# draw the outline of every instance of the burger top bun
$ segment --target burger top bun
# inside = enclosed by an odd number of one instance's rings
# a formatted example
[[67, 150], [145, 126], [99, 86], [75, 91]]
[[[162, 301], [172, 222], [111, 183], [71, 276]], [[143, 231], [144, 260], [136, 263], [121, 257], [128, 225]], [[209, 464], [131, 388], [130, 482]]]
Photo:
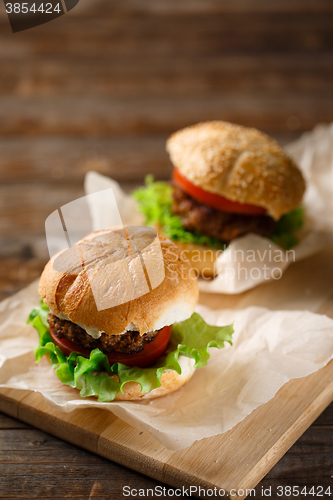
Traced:
[[[152, 228], [134, 226], [123, 229], [98, 231], [91, 233], [67, 250], [60, 252], [48, 262], [41, 276], [38, 290], [45, 303], [55, 315], [86, 327], [95, 327], [109, 335], [120, 334], [130, 330], [139, 331], [141, 335], [149, 331], [154, 331], [190, 317], [198, 299], [198, 286], [195, 274], [186, 258], [181, 256], [181, 250], [168, 239], [159, 235], [158, 255], [164, 257], [158, 260], [156, 251], [147, 246]], [[165, 276], [155, 287], [153, 283], [154, 273], [148, 272], [150, 280], [150, 291], [138, 297], [115, 306], [98, 310], [95, 299], [100, 289], [101, 301], [107, 296], [112, 299], [113, 294], [126, 294], [129, 290], [123, 289], [119, 290], [119, 278], [124, 272], [128, 272], [136, 287], [148, 286], [143, 274], [142, 262], [147, 270], [156, 270], [156, 275], [162, 276], [158, 266], [164, 266]], [[94, 294], [90, 283], [96, 279], [99, 286], [94, 288]], [[82, 255], [84, 264], [82, 267]]]
[[197, 124], [174, 133], [167, 141], [167, 149], [173, 163], [186, 178], [196, 185], [207, 191], [221, 195], [230, 200], [264, 207], [270, 215], [277, 221], [282, 215], [290, 212], [298, 206], [305, 190], [305, 184], [302, 174], [294, 162], [274, 140], [254, 128], [248, 128], [221, 121], [215, 121]]

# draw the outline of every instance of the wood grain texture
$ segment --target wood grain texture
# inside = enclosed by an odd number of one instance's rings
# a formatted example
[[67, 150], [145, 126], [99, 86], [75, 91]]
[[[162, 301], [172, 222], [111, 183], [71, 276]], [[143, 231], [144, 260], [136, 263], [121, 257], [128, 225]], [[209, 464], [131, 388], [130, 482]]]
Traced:
[[[0, 42], [8, 44], [8, 50], [3, 52], [8, 57], [22, 57], [22, 48], [25, 55], [55, 54], [83, 56], [90, 56], [94, 53], [105, 56], [116, 52], [125, 55], [135, 50], [162, 55], [172, 52], [176, 55], [191, 52], [200, 56], [205, 53], [215, 51], [259, 51], [263, 53], [270, 51], [307, 51], [314, 52], [332, 49], [332, 34], [331, 29], [332, 9], [310, 12], [297, 9], [293, 12], [255, 12], [241, 11], [234, 13], [189, 13], [185, 16], [175, 14], [153, 15], [142, 15], [138, 16], [133, 13], [126, 15], [104, 15], [77, 17], [69, 15], [31, 30], [16, 35], [15, 43], [11, 42], [13, 35], [10, 30], [1, 29]], [[2, 27], [8, 26], [8, 21], [4, 18], [1, 22]]]
[[[51, 498], [59, 499], [68, 496], [77, 500], [93, 500], [110, 498], [117, 499], [122, 497], [122, 488], [127, 485], [136, 488], [148, 489], [163, 484], [101, 457], [64, 442], [39, 430], [31, 428], [15, 419], [11, 419], [0, 413], [0, 430], [10, 421], [11, 432], [0, 434], [1, 442], [5, 444], [0, 450], [0, 476], [5, 479], [0, 485], [0, 497], [5, 499], [7, 492], [11, 492], [13, 498], [23, 497], [27, 494], [26, 483], [30, 485], [29, 492], [36, 498]], [[316, 485], [329, 486], [331, 461], [327, 430], [333, 431], [333, 405], [330, 405], [314, 423], [256, 487], [256, 498], [262, 498], [261, 489], [271, 487], [275, 492], [278, 485], [303, 485], [310, 484], [309, 479]], [[327, 475], [327, 479], [323, 484], [321, 470]], [[23, 477], [24, 481], [19, 480], [18, 473]], [[59, 497], [59, 490], [64, 495]], [[274, 494], [271, 498], [278, 498]]]
[[[29, 429], [32, 427], [31, 426], [3, 414], [0, 414], [0, 430], [6, 430], [11, 429], [9, 430], [24, 429]], [[7, 433], [3, 433], [2, 443], [5, 443], [5, 439], [7, 439]], [[5, 446], [3, 446], [2, 449], [5, 449]]]
[[28, 182], [36, 184], [42, 189], [41, 182], [45, 182], [45, 189], [51, 189], [52, 184], [65, 186], [82, 183], [85, 175], [90, 169], [124, 182], [129, 179], [138, 184], [142, 183], [146, 175], [153, 172], [160, 179], [166, 179], [170, 178], [172, 167], [169, 157], [165, 150], [167, 134], [163, 135], [148, 136], [141, 134], [140, 136], [102, 137], [89, 137], [85, 138], [67, 137], [39, 137], [33, 140], [26, 138], [7, 138], [0, 141], [1, 156], [0, 161], [0, 183], [17, 185], [19, 191], [19, 185]]
[[[174, 452], [166, 449], [151, 437], [129, 426], [107, 411], [96, 409], [77, 410], [67, 414], [50, 409], [39, 394], [1, 388], [0, 410], [27, 423], [100, 455], [174, 487], [196, 485], [207, 488], [222, 488], [229, 492], [233, 489], [252, 489], [333, 400], [333, 361], [324, 368], [305, 378], [293, 380], [283, 386], [271, 401], [259, 407], [235, 427], [224, 434], [196, 442], [187, 449]], [[307, 310], [318, 311], [333, 316], [333, 291], [331, 278], [333, 269], [332, 250], [327, 250], [320, 255], [295, 264], [290, 267], [279, 282], [263, 285], [238, 296], [227, 296], [227, 302], [223, 299], [223, 307], [239, 308], [254, 304], [263, 306], [272, 293], [277, 297], [276, 308], [297, 309], [297, 300]], [[202, 294], [201, 302], [209, 301], [210, 308], [221, 308], [221, 296]], [[325, 458], [321, 473], [326, 472], [333, 463], [329, 460], [331, 445], [329, 441], [327, 447], [321, 448]], [[304, 279], [311, 284], [310, 292], [306, 292], [307, 299], [299, 294], [304, 287]], [[238, 494], [235, 498], [243, 499], [246, 495]]]
[[[9, 414], [52, 434], [133, 469], [175, 487], [197, 485], [206, 488], [224, 488], [227, 492], [234, 488], [239, 489], [254, 488], [259, 481], [282, 456], [292, 444], [324, 409], [333, 398], [333, 366], [331, 362], [327, 367], [304, 379], [291, 381], [279, 391], [273, 400], [257, 409], [248, 417], [229, 432], [196, 443], [186, 450], [174, 452], [165, 449], [149, 436], [130, 427], [109, 413], [98, 409], [76, 411], [70, 414], [64, 414], [50, 409], [38, 394], [18, 395], [18, 391], [1, 389], [0, 409]], [[324, 449], [324, 454], [330, 456], [330, 445]], [[332, 465], [328, 457], [326, 470]], [[239, 495], [233, 498], [243, 499], [246, 495]]]
[[315, 97], [294, 94], [266, 96], [268, 95], [225, 94], [198, 96], [175, 96], [163, 99], [155, 97], [105, 99], [100, 97], [12, 97], [0, 98], [0, 136], [25, 135], [31, 137], [38, 135], [77, 135], [94, 137], [127, 134], [170, 133], [175, 130], [201, 121], [218, 120], [230, 121], [247, 126], [255, 126], [264, 131], [286, 132], [291, 117], [296, 117], [296, 126], [298, 130], [309, 130], [319, 122], [330, 122], [333, 115], [333, 96], [319, 95]]
[[[163, 57], [159, 57], [152, 51], [133, 51], [122, 55], [110, 49], [111, 53], [107, 55], [108, 65], [104, 64], [105, 56], [91, 55], [84, 58], [68, 54], [64, 56], [56, 54], [51, 58], [46, 54], [27, 57], [23, 59], [4, 57], [5, 70], [0, 81], [0, 94], [21, 96], [82, 95], [99, 95], [116, 97], [157, 95], [166, 97], [174, 95], [191, 95], [196, 96], [220, 92], [263, 92], [267, 94], [281, 91], [281, 85], [285, 92], [296, 92], [312, 96], [314, 90], [331, 94], [332, 73], [331, 64], [332, 58], [330, 53], [319, 53], [310, 58], [308, 54], [293, 52], [288, 54], [274, 53], [263, 53], [259, 59], [257, 54], [252, 52], [246, 53], [220, 52], [216, 54], [209, 52], [200, 56], [192, 52], [175, 54], [167, 52]], [[18, 61], [22, 71], [17, 71]]]
[[[175, 13], [181, 13], [188, 14], [209, 12], [210, 13], [235, 13], [272, 12], [276, 13], [281, 12], [295, 13], [300, 11], [300, 5], [298, 0], [272, 0], [268, 2], [265, 0], [232, 0], [225, 0], [221, 2], [218, 0], [205, 0], [205, 2], [198, 0], [160, 0], [158, 3], [153, 0], [124, 0], [122, 3], [115, 0], [97, 0], [96, 5], [92, 6], [88, 0], [82, 0], [82, 6], [75, 11], [75, 15], [98, 15], [109, 12], [115, 14], [122, 12], [127, 13], [152, 13], [156, 14]], [[329, 0], [319, 0], [315, 2], [312, 0], [302, 0], [301, 12], [333, 12], [333, 7]]]
[[[257, 127], [273, 135], [287, 135], [289, 140], [320, 122], [333, 120], [333, 31], [333, 4], [331, 0], [186, 0], [80, 0], [79, 5], [64, 17], [40, 27], [13, 35], [2, 2], [0, 6], [0, 185], [0, 300], [12, 294], [39, 275], [48, 257], [44, 234], [44, 220], [53, 210], [81, 195], [84, 173], [92, 168], [132, 186], [141, 183], [146, 172], [153, 173], [159, 178], [167, 178], [170, 166], [164, 147], [165, 137], [179, 127], [207, 119], [221, 118]], [[5, 490], [0, 490], [0, 498], [46, 498], [105, 499], [121, 497], [121, 485], [153, 487], [157, 482], [104, 459], [66, 444], [36, 430], [29, 442], [29, 429], [9, 428], [4, 433], [17, 432], [26, 435], [26, 447], [13, 437], [4, 437], [11, 462], [7, 462], [0, 444], [0, 486], [5, 483]], [[282, 484], [329, 484], [332, 462], [328, 447], [332, 434], [332, 410], [324, 412], [315, 428], [311, 427], [260, 483], [266, 487]], [[313, 309], [333, 316], [333, 296], [328, 292], [330, 261], [328, 254], [292, 266], [279, 282], [259, 287], [251, 297], [241, 293], [236, 304], [243, 307], [255, 303], [265, 306], [265, 301], [275, 297], [275, 309], [283, 304], [284, 287], [294, 286], [295, 294], [288, 304], [290, 308]], [[207, 302], [214, 307], [222, 306], [217, 297], [206, 298]], [[309, 268], [316, 270], [310, 284], [307, 278]], [[223, 306], [231, 305], [229, 298], [224, 297]], [[44, 439], [54, 440], [45, 444], [47, 452], [43, 451]], [[7, 425], [20, 425], [7, 420]], [[258, 487], [256, 497], [262, 498]]]
[[[275, 13], [284, 12], [292, 14], [300, 10], [300, 5], [299, 0], [272, 0], [268, 2], [265, 0], [253, 0], [250, 2], [247, 0], [225, 0], [222, 2], [218, 0], [206, 0], [203, 2], [200, 0], [160, 0], [157, 2], [153, 0], [124, 0], [120, 2], [117, 0], [96, 0], [93, 4], [88, 0], [81, 0], [78, 5], [70, 14], [71, 18], [76, 17], [94, 16], [99, 17], [107, 15], [133, 15], [144, 14], [165, 15], [166, 13], [181, 14], [224, 13], [253, 13], [257, 12], [264, 13]], [[331, 0], [302, 0], [301, 8], [302, 12], [314, 13], [331, 12], [333, 11]], [[0, 16], [5, 18], [5, 8], [0, 8]]]
[[100, 2], [77, 9], [63, 18], [15, 36], [6, 27], [6, 18], [0, 31], [0, 57], [3, 69], [0, 85], [0, 135], [112, 135], [131, 133], [142, 134], [159, 132], [169, 133], [180, 127], [202, 120], [220, 118], [258, 127], [269, 132], [281, 132], [287, 129], [308, 130], [320, 121], [331, 121], [333, 116], [332, 93], [333, 71], [331, 62], [333, 47], [332, 23], [333, 15], [329, 2], [306, 1], [299, 10], [294, 3], [281, 2], [254, 2], [208, 2], [208, 7], [197, 8], [207, 2], [158, 2], [158, 8], [151, 2]]

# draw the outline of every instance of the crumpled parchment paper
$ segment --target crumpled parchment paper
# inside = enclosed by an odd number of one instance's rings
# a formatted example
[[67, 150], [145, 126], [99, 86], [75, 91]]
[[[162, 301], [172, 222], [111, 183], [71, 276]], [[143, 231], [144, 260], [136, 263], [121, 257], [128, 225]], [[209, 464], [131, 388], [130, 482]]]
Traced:
[[234, 322], [234, 346], [227, 344], [223, 350], [211, 349], [211, 357], [207, 366], [196, 371], [190, 382], [179, 390], [164, 397], [149, 401], [100, 403], [94, 398], [81, 399], [78, 391], [62, 384], [45, 358], [36, 366], [33, 351], [37, 344], [37, 333], [31, 325], [26, 325], [26, 320], [32, 308], [38, 304], [37, 284], [36, 282], [0, 304], [0, 387], [5, 387], [36, 391], [42, 394], [49, 405], [58, 410], [68, 412], [77, 408], [96, 407], [107, 409], [132, 426], [146, 432], [168, 448], [175, 450], [190, 446], [194, 441], [225, 432], [241, 421], [257, 407], [269, 401], [284, 384], [292, 378], [303, 377], [325, 366], [333, 358], [333, 320], [325, 316], [303, 311], [270, 311], [265, 308], [251, 307], [244, 310], [226, 310], [214, 311], [199, 305], [196, 310], [211, 324], [225, 325]]
[[[237, 294], [250, 289], [262, 283], [278, 279], [290, 264], [314, 254], [333, 244], [333, 124], [329, 125], [318, 125], [312, 132], [304, 134], [301, 138], [285, 147], [287, 151], [295, 160], [300, 167], [306, 180], [307, 188], [303, 202], [305, 208], [306, 220], [300, 235], [299, 243], [290, 252], [285, 252], [278, 246], [268, 239], [254, 234], [249, 234], [233, 241], [219, 256], [216, 263], [218, 274], [214, 280], [199, 280], [199, 286], [201, 291], [212, 293]], [[85, 192], [89, 194], [109, 188], [113, 189], [123, 224], [128, 225], [143, 225], [143, 216], [137, 212], [135, 199], [124, 193], [117, 182], [95, 172], [88, 172], [85, 181]], [[95, 207], [93, 218], [97, 229], [101, 226], [101, 218], [105, 223], [105, 213]]]

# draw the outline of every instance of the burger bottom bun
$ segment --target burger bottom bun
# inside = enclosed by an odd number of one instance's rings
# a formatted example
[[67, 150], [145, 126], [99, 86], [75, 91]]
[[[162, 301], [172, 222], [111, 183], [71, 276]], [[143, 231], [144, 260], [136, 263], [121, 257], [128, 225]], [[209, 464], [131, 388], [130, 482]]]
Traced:
[[[218, 256], [223, 250], [221, 249], [215, 249], [207, 246], [190, 243], [184, 243], [176, 241], [172, 241], [181, 251], [181, 256], [183, 260], [188, 260], [192, 267], [195, 271], [198, 277], [200, 276], [206, 278], [215, 278], [217, 273], [215, 267], [215, 263]], [[155, 225], [155, 229], [163, 236], [164, 236], [162, 229], [159, 225]]]
[[214, 278], [216, 275], [215, 263], [218, 256], [223, 250], [214, 249], [203, 245], [199, 245], [190, 243], [186, 243], [174, 242], [181, 250], [183, 259], [188, 259], [192, 267], [196, 271], [197, 276], [201, 276], [207, 278]]
[[162, 374], [161, 381], [161, 387], [155, 389], [147, 393], [141, 393], [140, 385], [136, 382], [128, 382], [123, 387], [123, 393], [118, 393], [114, 401], [146, 400], [163, 396], [176, 390], [187, 383], [195, 372], [194, 365], [194, 360], [181, 355], [178, 360], [182, 370], [181, 376], [175, 370], [167, 370]]
[[[179, 356], [178, 361], [181, 367], [182, 372], [180, 376], [175, 370], [165, 370], [162, 375], [161, 380], [161, 386], [147, 393], [141, 393], [141, 386], [136, 382], [127, 382], [123, 387], [123, 393], [118, 393], [114, 400], [115, 401], [124, 401], [143, 400], [152, 399], [163, 396], [176, 390], [187, 383], [195, 372], [194, 366], [195, 362], [194, 359], [183, 356]], [[119, 378], [117, 376], [113, 376], [114, 379], [119, 382]]]

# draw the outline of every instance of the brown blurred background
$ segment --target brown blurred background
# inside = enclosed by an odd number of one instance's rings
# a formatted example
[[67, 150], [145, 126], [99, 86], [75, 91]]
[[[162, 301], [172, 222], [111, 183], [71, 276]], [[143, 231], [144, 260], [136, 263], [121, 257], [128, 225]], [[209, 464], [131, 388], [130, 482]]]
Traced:
[[283, 144], [319, 123], [333, 121], [333, 0], [81, 0], [78, 6], [65, 16], [39, 27], [13, 35], [2, 2], [0, 6], [0, 50], [1, 66], [0, 89], [0, 174], [1, 178], [0, 257], [0, 299], [11, 294], [38, 276], [48, 257], [44, 233], [44, 221], [53, 210], [83, 194], [83, 179], [86, 172], [93, 169], [119, 180], [128, 189], [141, 182], [148, 172], [159, 178], [168, 178], [171, 167], [164, 146], [168, 134], [187, 125], [206, 120], [221, 119], [256, 127], [274, 136]]

